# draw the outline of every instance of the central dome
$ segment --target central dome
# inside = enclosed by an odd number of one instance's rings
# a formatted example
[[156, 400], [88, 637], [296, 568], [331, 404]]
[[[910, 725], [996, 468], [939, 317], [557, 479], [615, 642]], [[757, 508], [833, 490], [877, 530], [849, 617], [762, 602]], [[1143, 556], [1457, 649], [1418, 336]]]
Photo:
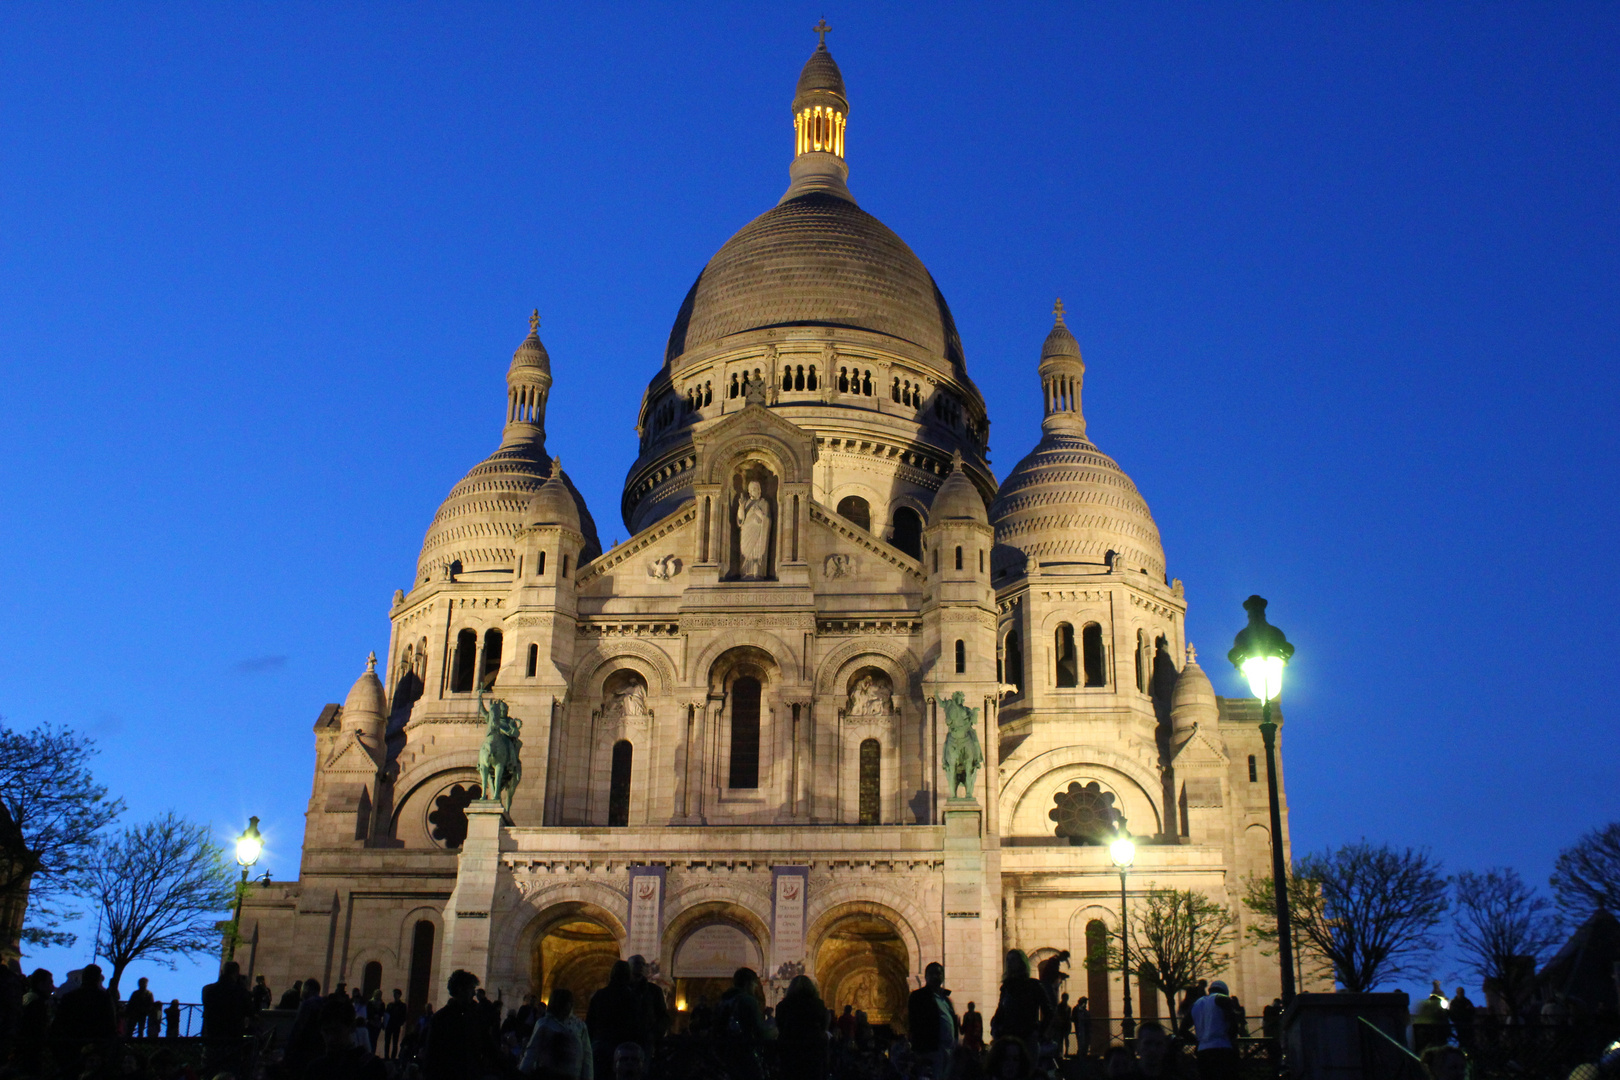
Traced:
[[951, 313], [928, 270], [898, 235], [846, 198], [822, 191], [791, 197], [745, 226], [714, 255], [687, 294], [669, 338], [665, 361], [673, 367], [678, 358], [734, 334], [772, 327], [821, 326], [863, 330], [898, 339], [924, 349], [942, 375], [962, 374], [962, 350]]

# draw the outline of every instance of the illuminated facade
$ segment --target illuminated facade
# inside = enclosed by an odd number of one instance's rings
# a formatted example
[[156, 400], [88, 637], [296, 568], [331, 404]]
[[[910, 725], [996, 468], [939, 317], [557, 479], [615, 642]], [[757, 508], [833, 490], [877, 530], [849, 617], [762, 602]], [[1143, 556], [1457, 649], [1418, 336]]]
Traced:
[[[1118, 920], [1118, 882], [1105, 843], [1123, 825], [1141, 844], [1129, 885], [1195, 887], [1234, 907], [1246, 877], [1269, 869], [1264, 767], [1255, 702], [1218, 699], [1185, 643], [1183, 586], [1169, 579], [1156, 525], [1131, 480], [1088, 439], [1080, 402], [1084, 363], [1059, 309], [1029, 379], [1046, 403], [1040, 441], [999, 485], [987, 462], [989, 422], [945, 300], [917, 256], [850, 196], [843, 153], [848, 104], [840, 72], [823, 43], [804, 67], [793, 103], [796, 150], [785, 195], [720, 248], [686, 296], [640, 410], [640, 448], [619, 507], [631, 538], [604, 553], [588, 508], [544, 443], [552, 364], [535, 327], [513, 355], [501, 445], [452, 489], [427, 531], [412, 588], [395, 593], [389, 649], [316, 724], [316, 766], [299, 881], [253, 889], [245, 907], [241, 958], [281, 987], [300, 977], [404, 989], [414, 1002], [439, 1001], [450, 969], [468, 967], [509, 1001], [565, 985], [588, 995], [621, 954], [654, 958], [681, 1006], [716, 995], [733, 968], [747, 963], [780, 989], [798, 969], [816, 975], [828, 1000], [904, 1025], [903, 999], [929, 961], [944, 960], [957, 1002], [992, 1008], [1003, 949], [1072, 950], [1071, 995], [1092, 997], [1094, 1018], [1119, 1014], [1119, 975], [1087, 965]], [[479, 791], [480, 689], [522, 721], [522, 778], [508, 817]], [[973, 709], [984, 760], [966, 797], [943, 790], [948, 701]], [[1226, 976], [1247, 1003], [1270, 1001], [1278, 982], [1271, 961], [1243, 945]], [[1150, 992], [1135, 1004], [1138, 1017], [1161, 1009]]]

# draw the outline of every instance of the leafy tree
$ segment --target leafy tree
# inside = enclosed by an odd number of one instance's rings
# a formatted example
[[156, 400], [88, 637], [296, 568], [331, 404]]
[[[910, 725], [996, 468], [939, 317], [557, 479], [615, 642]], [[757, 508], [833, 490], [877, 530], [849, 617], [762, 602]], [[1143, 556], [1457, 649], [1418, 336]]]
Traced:
[[0, 952], [19, 950], [21, 943], [71, 945], [75, 937], [60, 927], [75, 916], [55, 906], [59, 896], [78, 892], [97, 845], [97, 834], [121, 814], [124, 806], [93, 779], [87, 762], [95, 753], [93, 741], [62, 726], [45, 726], [24, 733], [0, 725]]
[[1533, 986], [1533, 975], [1549, 951], [1559, 942], [1560, 926], [1549, 901], [1524, 884], [1518, 872], [1510, 868], [1493, 868], [1482, 873], [1464, 872], [1457, 875], [1455, 924], [1457, 940], [1468, 969], [1485, 981], [1495, 983], [1515, 1016]]
[[1150, 962], [1154, 968], [1154, 981], [1168, 1003], [1168, 1016], [1176, 1016], [1175, 995], [1195, 985], [1198, 979], [1212, 977], [1227, 967], [1235, 920], [1231, 910], [1195, 890], [1153, 889], [1133, 907], [1130, 928], [1130, 952], [1134, 967]]
[[[1292, 948], [1302, 988], [1308, 978], [1315, 980], [1332, 978], [1334, 969], [1330, 960], [1321, 953], [1308, 933], [1306, 925], [1320, 901], [1320, 886], [1316, 883], [1289, 871], [1287, 878], [1289, 897]], [[1277, 949], [1277, 928], [1274, 883], [1268, 873], [1248, 878], [1242, 903], [1252, 915], [1245, 930], [1248, 938], [1258, 944], [1265, 955], [1274, 955]]]
[[1293, 874], [1311, 887], [1290, 890], [1291, 916], [1298, 937], [1331, 963], [1339, 985], [1349, 992], [1366, 992], [1399, 975], [1416, 973], [1421, 963], [1439, 947], [1435, 932], [1448, 907], [1448, 883], [1439, 863], [1427, 851], [1370, 844], [1365, 841], [1304, 856], [1297, 863]]
[[173, 954], [210, 954], [219, 946], [218, 913], [229, 910], [235, 898], [236, 880], [223, 847], [213, 840], [207, 827], [180, 818], [171, 812], [144, 824], [127, 828], [102, 843], [89, 877], [93, 899], [102, 917], [104, 941], [100, 944], [113, 967], [108, 987], [116, 992], [122, 973], [135, 959], [144, 957], [174, 967]]
[[1566, 915], [1577, 921], [1583, 920], [1597, 908], [1620, 914], [1620, 821], [1588, 832], [1574, 845], [1560, 852], [1550, 882], [1559, 906]]

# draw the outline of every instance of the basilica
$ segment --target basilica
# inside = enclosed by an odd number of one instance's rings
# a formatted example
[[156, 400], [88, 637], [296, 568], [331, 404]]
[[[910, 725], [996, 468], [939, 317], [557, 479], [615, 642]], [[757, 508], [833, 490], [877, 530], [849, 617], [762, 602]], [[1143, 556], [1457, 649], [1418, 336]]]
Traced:
[[[465, 967], [508, 1002], [566, 986], [586, 999], [621, 956], [647, 956], [679, 1013], [716, 997], [739, 965], [755, 968], [775, 995], [800, 971], [815, 976], [828, 1003], [904, 1028], [906, 996], [930, 961], [943, 961], [957, 1006], [993, 1010], [1003, 951], [1072, 952], [1067, 990], [1103, 1026], [1126, 1005], [1111, 939], [1120, 924], [1121, 880], [1107, 843], [1127, 834], [1139, 845], [1123, 889], [1134, 904], [1153, 888], [1195, 889], [1238, 912], [1248, 878], [1269, 873], [1271, 842], [1258, 701], [1217, 697], [1184, 635], [1185, 591], [1172, 577], [1149, 506], [1125, 472], [1089, 438], [1081, 403], [1085, 363], [1059, 306], [1044, 342], [1030, 341], [1028, 389], [1045, 403], [1039, 440], [999, 482], [987, 461], [989, 420], [946, 300], [911, 248], [856, 202], [844, 153], [849, 107], [843, 78], [823, 40], [803, 68], [791, 103], [794, 153], [784, 194], [719, 248], [686, 294], [644, 396], [619, 511], [631, 537], [604, 552], [590, 511], [545, 438], [553, 369], [535, 320], [511, 359], [498, 445], [453, 487], [429, 524], [411, 587], [393, 593], [389, 647], [314, 724], [314, 771], [298, 881], [252, 886], [243, 905], [238, 961], [279, 988], [303, 978], [405, 992], [413, 1007], [442, 1002], [448, 973]], [[1278, 971], [1239, 926], [1224, 977], [1253, 1013], [1278, 992]], [[1129, 980], [1136, 1018], [1163, 1013], [1148, 969]], [[586, 358], [558, 358], [558, 378], [586, 378]]]

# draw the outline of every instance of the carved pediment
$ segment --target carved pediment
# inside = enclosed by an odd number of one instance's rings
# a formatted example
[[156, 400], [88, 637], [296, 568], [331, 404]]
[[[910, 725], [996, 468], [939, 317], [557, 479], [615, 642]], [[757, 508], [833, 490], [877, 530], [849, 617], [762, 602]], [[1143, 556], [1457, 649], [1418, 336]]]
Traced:
[[720, 484], [725, 482], [736, 459], [752, 451], [763, 451], [777, 460], [782, 470], [781, 480], [786, 483], [809, 483], [816, 456], [815, 438], [811, 433], [761, 405], [752, 404], [693, 437], [698, 459], [698, 483]]

